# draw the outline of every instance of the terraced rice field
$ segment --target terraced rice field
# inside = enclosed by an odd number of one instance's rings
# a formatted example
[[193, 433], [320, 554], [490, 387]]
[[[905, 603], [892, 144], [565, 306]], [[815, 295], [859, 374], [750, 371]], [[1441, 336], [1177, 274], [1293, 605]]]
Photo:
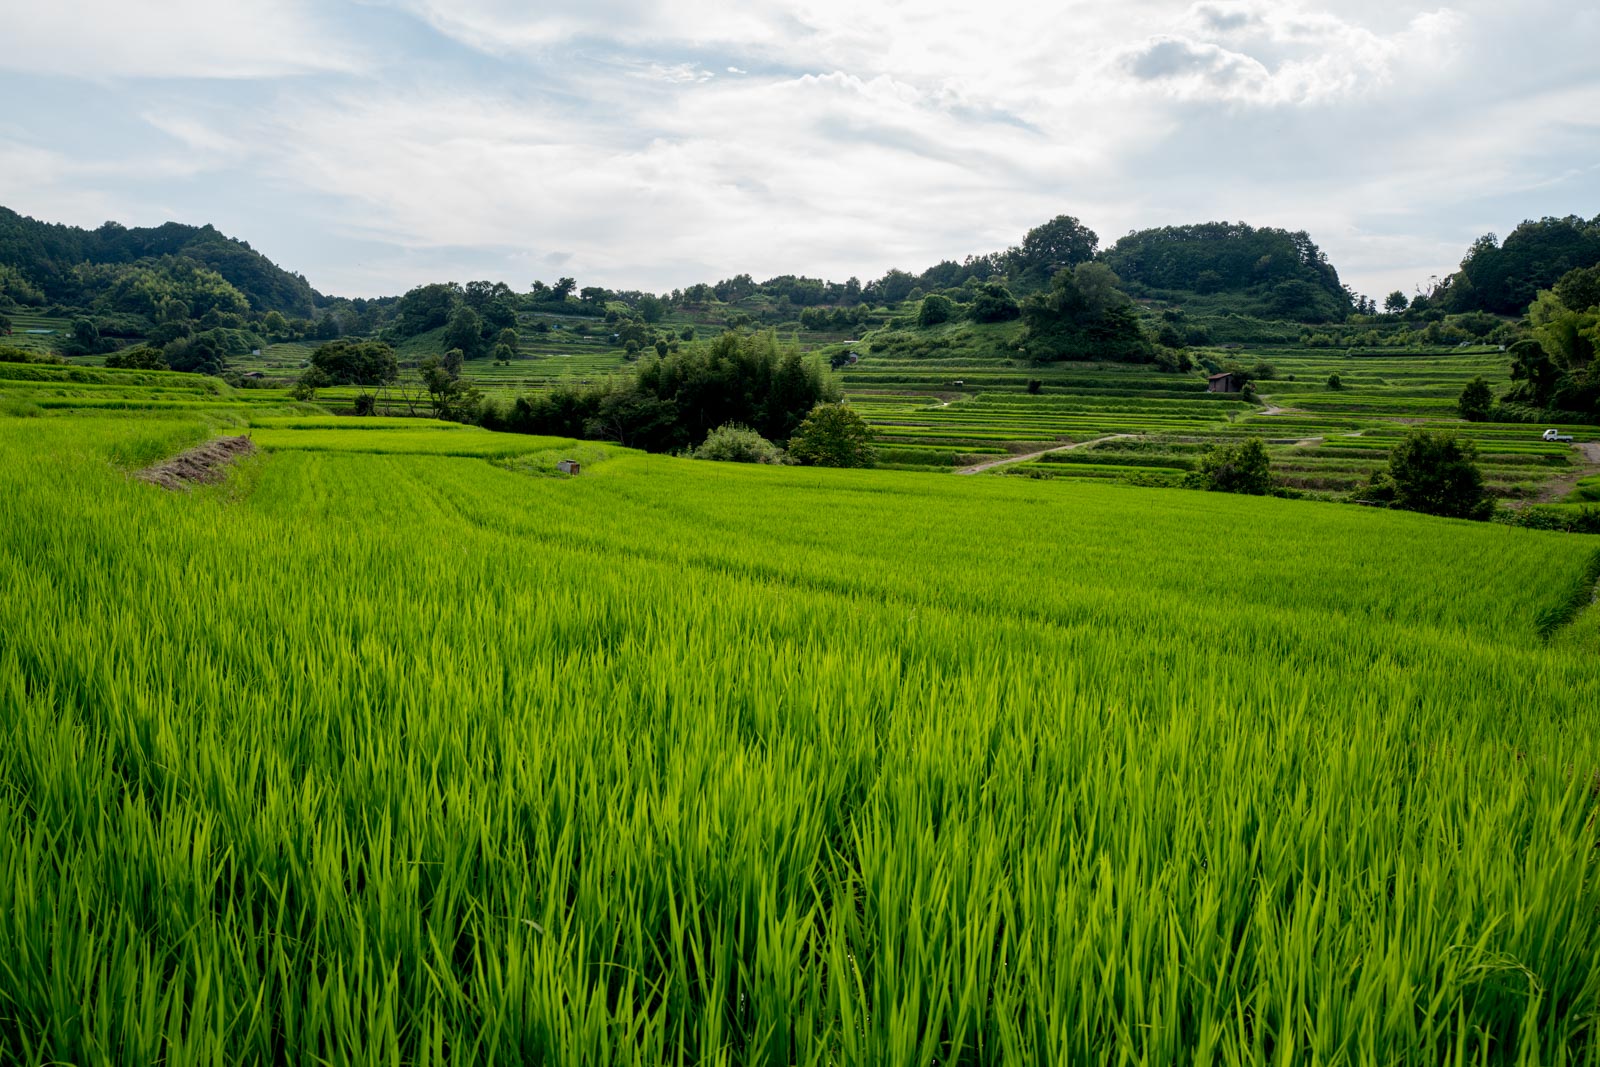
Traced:
[[53, 351], [58, 340], [70, 332], [71, 323], [67, 319], [43, 315], [36, 312], [18, 309], [7, 313], [12, 322], [12, 332], [10, 336], [0, 337], [0, 344], [42, 352]]
[[[1600, 1063], [1600, 609], [1590, 605], [1600, 539], [1292, 501], [1054, 481], [722, 465], [609, 450], [568, 479], [479, 447], [480, 431], [399, 420], [342, 421], [281, 399], [203, 396], [204, 382], [120, 379], [126, 410], [34, 406], [16, 394], [56, 379], [0, 382], [0, 1062], [735, 1064]], [[127, 474], [221, 432], [250, 432], [264, 447], [224, 484], [169, 494]], [[149, 408], [139, 393], [192, 390], [189, 408]]]
[[[1583, 455], [1570, 446], [1540, 443], [1541, 426], [1466, 423], [1457, 416], [1456, 403], [1464, 384], [1479, 374], [1496, 383], [1506, 379], [1508, 363], [1499, 351], [1443, 351], [1421, 355], [1337, 356], [1299, 348], [1228, 354], [1247, 365], [1262, 357], [1275, 364], [1279, 377], [1259, 384], [1262, 404], [1251, 405], [1234, 396], [1207, 393], [1202, 375], [1163, 374], [1153, 368], [1110, 365], [1011, 366], [1001, 359], [982, 364], [870, 356], [842, 374], [854, 406], [877, 430], [886, 463], [909, 469], [955, 469], [1007, 454], [1030, 453], [1073, 441], [1085, 446], [995, 468], [993, 473], [1036, 477], [1131, 481], [1146, 485], [1173, 484], [1194, 467], [1199, 453], [1212, 444], [1258, 435], [1268, 444], [1280, 482], [1312, 496], [1345, 496], [1365, 484], [1403, 434], [1413, 427], [1446, 428], [1476, 443], [1489, 490], [1511, 502], [1545, 498], [1587, 467]], [[1594, 427], [1564, 426], [1582, 441], [1600, 439]], [[1329, 374], [1340, 374], [1343, 388], [1334, 391], [1326, 384]], [[1030, 377], [1043, 383], [1039, 396], [1025, 392]]]

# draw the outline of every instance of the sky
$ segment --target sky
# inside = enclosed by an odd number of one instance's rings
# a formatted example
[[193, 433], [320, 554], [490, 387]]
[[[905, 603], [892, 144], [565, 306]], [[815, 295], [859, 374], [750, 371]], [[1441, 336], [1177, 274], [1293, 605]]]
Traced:
[[1473, 239], [1542, 216], [1600, 213], [1600, 7], [1575, 0], [1454, 0], [1443, 6], [1406, 0], [1060, 0], [1056, 1], [602, 0], [558, 4], [504, 0], [0, 0], [0, 204], [36, 218], [79, 225], [212, 223], [336, 296], [389, 296], [430, 281], [493, 278], [523, 291], [536, 279], [657, 292], [740, 274], [870, 278], [1015, 246], [1028, 229], [1061, 213], [1079, 217], [1107, 246], [1132, 229], [1220, 220], [1307, 230], [1354, 289], [1377, 297], [1451, 272]]

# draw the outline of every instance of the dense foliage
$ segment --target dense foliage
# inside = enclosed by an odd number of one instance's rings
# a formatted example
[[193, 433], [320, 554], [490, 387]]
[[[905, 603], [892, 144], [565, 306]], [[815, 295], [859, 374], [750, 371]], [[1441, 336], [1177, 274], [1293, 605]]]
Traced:
[[1251, 437], [1242, 441], [1214, 446], [1208, 449], [1201, 459], [1196, 481], [1199, 487], [1212, 491], [1236, 493], [1248, 495], [1267, 495], [1273, 488], [1270, 458], [1260, 438]]
[[[94, 230], [40, 222], [0, 206], [0, 261], [5, 277], [0, 277], [0, 290], [22, 303], [56, 302], [86, 307], [100, 302], [153, 315], [165, 299], [188, 300], [194, 293], [184, 282], [202, 272], [208, 280], [198, 293], [231, 291], [239, 298], [239, 309], [276, 310], [289, 315], [309, 316], [318, 297], [303, 277], [282, 270], [244, 242], [228, 238], [210, 226], [194, 227], [171, 222], [155, 228], [129, 228], [111, 221]], [[199, 318], [206, 309], [190, 303], [190, 310]]]
[[786, 458], [783, 451], [754, 431], [735, 423], [729, 423], [710, 432], [693, 454], [694, 458], [711, 461], [768, 464], [782, 464]]
[[1458, 411], [1463, 419], [1473, 422], [1480, 422], [1489, 419], [1492, 413], [1494, 402], [1494, 396], [1488, 381], [1481, 376], [1477, 376], [1465, 386], [1458, 401]]
[[1485, 494], [1475, 443], [1448, 431], [1415, 430], [1408, 433], [1391, 451], [1386, 469], [1376, 474], [1363, 496], [1366, 501], [1384, 503], [1392, 507], [1452, 518], [1486, 519], [1493, 513], [1493, 502]]
[[313, 353], [310, 360], [311, 366], [321, 373], [330, 384], [368, 386], [378, 386], [394, 381], [398, 376], [398, 366], [394, 351], [388, 344], [375, 341], [353, 341], [341, 340], [319, 346]]
[[795, 430], [789, 442], [788, 453], [795, 462], [810, 466], [849, 468], [870, 466], [876, 457], [874, 445], [875, 433], [862, 417], [843, 403], [818, 404]]
[[1137, 316], [1116, 275], [1102, 263], [1088, 263], [1056, 273], [1047, 292], [1034, 295], [1022, 304], [1022, 317], [1027, 329], [1024, 347], [1029, 357], [1038, 362], [1069, 360], [1104, 360], [1128, 362], [1148, 362], [1154, 358], [1154, 349], [1144, 335]]
[[1572, 270], [1600, 265], [1600, 216], [1588, 221], [1578, 216], [1524, 221], [1501, 243], [1494, 234], [1485, 235], [1472, 245], [1456, 274], [1451, 276], [1437, 299], [1452, 311], [1480, 310], [1505, 315], [1520, 315], [1541, 291], [1549, 288]]
[[1244, 294], [1259, 298], [1262, 311], [1269, 316], [1314, 323], [1344, 319], [1352, 301], [1328, 259], [1306, 233], [1272, 228], [1257, 228], [1241, 223], [1216, 222], [1204, 224], [1166, 227], [1130, 233], [1104, 252], [1102, 260], [1128, 283], [1153, 289], [1185, 291], [1206, 295], [1220, 293]]
[[1600, 420], [1600, 324], [1600, 267], [1573, 270], [1561, 278], [1552, 289], [1539, 292], [1527, 312], [1533, 335], [1511, 346], [1513, 384], [1505, 400], [1588, 421]]
[[745, 426], [771, 441], [786, 441], [815, 405], [838, 396], [837, 388], [815, 362], [804, 358], [797, 348], [781, 346], [774, 334], [727, 331], [711, 341], [685, 345], [679, 351], [643, 360], [633, 374], [593, 388], [566, 386], [546, 394], [520, 398], [504, 417], [504, 427], [527, 432], [611, 440], [652, 451], [675, 451], [698, 446], [712, 430], [731, 422]]
[[1011, 291], [1004, 285], [997, 282], [987, 282], [977, 285], [973, 290], [969, 313], [971, 320], [980, 323], [991, 323], [1008, 321], [1021, 317], [1021, 308]]

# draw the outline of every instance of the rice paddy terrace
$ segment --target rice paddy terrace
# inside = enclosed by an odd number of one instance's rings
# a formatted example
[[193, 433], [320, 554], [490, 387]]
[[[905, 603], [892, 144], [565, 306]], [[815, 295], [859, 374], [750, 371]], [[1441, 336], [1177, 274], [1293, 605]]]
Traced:
[[[874, 1063], [1600, 1063], [1600, 610], [1591, 604], [1599, 539], [1295, 501], [1133, 488], [1090, 476], [1032, 480], [720, 465], [410, 419], [342, 419], [282, 394], [183, 375], [0, 365], [0, 1062]], [[935, 408], [916, 382], [851, 390], [900, 446], [960, 451], [1122, 432], [1158, 451], [1271, 425], [1276, 439], [1366, 441], [1458, 390], [1456, 366], [1340, 362], [1347, 389], [1328, 394], [1282, 356], [1273, 417], [1170, 377], [1094, 367], [1072, 395], [1061, 370], [1038, 398], [989, 382]], [[256, 443], [221, 483], [171, 493], [130, 475], [222, 434]], [[556, 475], [552, 460], [582, 451], [583, 475]]]
[[[876, 427], [886, 462], [909, 468], [953, 469], [1078, 442], [1083, 446], [993, 468], [994, 473], [1040, 477], [1129, 481], [1150, 485], [1176, 484], [1211, 444], [1253, 436], [1264, 438], [1282, 483], [1315, 496], [1343, 495], [1365, 483], [1400, 437], [1411, 428], [1447, 428], [1476, 443], [1490, 491], [1513, 502], [1558, 496], [1572, 476], [1595, 466], [1580, 449], [1538, 440], [1544, 426], [1464, 422], [1455, 406], [1463, 386], [1479, 374], [1496, 383], [1507, 379], [1509, 363], [1498, 350], [1443, 350], [1413, 354], [1335, 355], [1297, 347], [1228, 354], [1247, 363], [1264, 357], [1274, 365], [1278, 377], [1258, 383], [1261, 403], [1248, 403], [1235, 394], [1208, 394], [1203, 374], [1164, 374], [1150, 367], [1121, 364], [1078, 364], [1032, 367], [999, 358], [984, 362], [867, 357], [841, 374], [853, 405]], [[1598, 437], [1593, 427], [1562, 427], [1584, 441]], [[1027, 392], [1030, 379], [1041, 384], [1037, 396]], [[1340, 376], [1339, 389], [1326, 384], [1334, 373]]]
[[[932, 354], [910, 354], [866, 339], [847, 342], [842, 334], [804, 333], [798, 338], [826, 353], [854, 351], [861, 359], [837, 372], [848, 399], [878, 432], [882, 465], [907, 470], [943, 471], [975, 469], [997, 475], [1108, 481], [1150, 486], [1177, 485], [1211, 445], [1257, 435], [1267, 442], [1279, 483], [1312, 497], [1343, 498], [1364, 485], [1407, 429], [1448, 428], [1476, 443], [1489, 492], [1512, 504], [1565, 499], [1578, 481], [1600, 474], [1600, 454], [1537, 439], [1545, 425], [1468, 423], [1457, 417], [1456, 402], [1464, 385], [1479, 374], [1495, 385], [1508, 380], [1509, 360], [1496, 348], [1345, 351], [1268, 345], [1196, 351], [1196, 355], [1248, 364], [1265, 359], [1278, 370], [1275, 378], [1257, 383], [1259, 403], [1207, 392], [1204, 372], [1162, 373], [1151, 366], [1070, 363], [1038, 366], [1017, 360], [1004, 330], [975, 344], [954, 326], [957, 355], [941, 354], [939, 330], [930, 331]], [[508, 364], [470, 361], [465, 376], [498, 403], [562, 385], [601, 383], [631, 367], [601, 321], [572, 316], [523, 314], [517, 359]], [[258, 354], [232, 358], [229, 365], [264, 387], [251, 402], [279, 403], [310, 357], [311, 343], [271, 344]], [[419, 416], [429, 411], [412, 363], [442, 346], [442, 331], [431, 331], [400, 346], [405, 388], [385, 396], [379, 406], [391, 414]], [[16, 322], [24, 344], [48, 349], [46, 330], [66, 332], [67, 322], [34, 317]], [[358, 390], [332, 388], [318, 398], [338, 411], [352, 405]], [[672, 333], [692, 325], [701, 336], [714, 336], [720, 326], [686, 319], [665, 325]], [[1583, 442], [1599, 438], [1593, 427], [1560, 426]], [[102, 356], [73, 360], [84, 368], [97, 366]], [[1329, 376], [1339, 375], [1340, 388], [1329, 388]]]

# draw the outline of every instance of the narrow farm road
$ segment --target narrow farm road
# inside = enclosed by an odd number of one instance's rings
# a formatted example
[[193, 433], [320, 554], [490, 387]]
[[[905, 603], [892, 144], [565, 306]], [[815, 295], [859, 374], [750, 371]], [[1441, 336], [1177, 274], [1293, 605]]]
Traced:
[[1581, 457], [1578, 468], [1566, 474], [1553, 478], [1546, 482], [1537, 496], [1530, 500], [1518, 501], [1507, 501], [1507, 506], [1516, 509], [1532, 504], [1552, 503], [1562, 500], [1574, 489], [1580, 480], [1600, 472], [1600, 442], [1582, 442], [1572, 445]]
[[958, 475], [972, 475], [982, 473], [999, 467], [1033, 460], [1047, 454], [1071, 450], [1106, 441], [1131, 438], [1139, 435], [1123, 433], [1106, 435], [1083, 441], [1053, 447], [1026, 454], [1006, 456], [954, 471]]

